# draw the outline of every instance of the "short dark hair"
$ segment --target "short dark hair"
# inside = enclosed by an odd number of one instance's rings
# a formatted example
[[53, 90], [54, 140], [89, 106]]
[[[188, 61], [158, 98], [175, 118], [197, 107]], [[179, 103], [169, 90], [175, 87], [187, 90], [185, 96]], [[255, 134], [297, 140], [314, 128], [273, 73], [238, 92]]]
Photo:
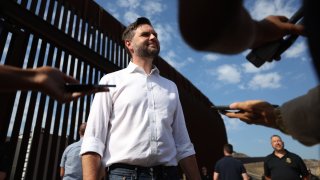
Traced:
[[233, 146], [230, 144], [225, 144], [223, 148], [225, 149], [223, 150], [230, 154], [234, 153], [233, 152]]
[[134, 33], [133, 33], [140, 25], [147, 24], [151, 26], [152, 26], [152, 25], [149, 19], [148, 19], [144, 17], [139, 17], [141, 18], [137, 18], [137, 20], [129, 25], [124, 31], [122, 34], [122, 39], [123, 41], [127, 40], [131, 40], [134, 35]]
[[272, 140], [273, 137], [278, 137], [282, 142], [282, 138], [278, 135], [275, 134], [271, 136], [270, 139]]

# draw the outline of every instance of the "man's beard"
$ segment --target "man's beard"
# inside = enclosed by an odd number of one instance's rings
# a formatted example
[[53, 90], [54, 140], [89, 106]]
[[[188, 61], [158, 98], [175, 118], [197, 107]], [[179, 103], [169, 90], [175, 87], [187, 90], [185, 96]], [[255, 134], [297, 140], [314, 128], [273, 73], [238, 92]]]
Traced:
[[159, 55], [160, 47], [159, 49], [151, 48], [145, 47], [147, 48], [141, 47], [137, 47], [135, 51], [138, 56], [148, 58], [154, 58], [158, 56]]
[[284, 146], [276, 146], [275, 145], [274, 150], [278, 151], [282, 151], [284, 148]]

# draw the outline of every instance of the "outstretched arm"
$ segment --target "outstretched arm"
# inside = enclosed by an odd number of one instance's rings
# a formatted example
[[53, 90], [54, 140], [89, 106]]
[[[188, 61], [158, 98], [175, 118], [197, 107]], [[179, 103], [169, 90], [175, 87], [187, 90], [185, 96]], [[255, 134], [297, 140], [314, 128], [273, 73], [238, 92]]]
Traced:
[[243, 121], [249, 124], [255, 124], [273, 128], [278, 129], [285, 133], [290, 134], [294, 138], [298, 140], [302, 143], [306, 145], [312, 145], [320, 143], [320, 134], [318, 133], [320, 126], [319, 115], [320, 117], [320, 108], [319, 104], [320, 100], [320, 86], [315, 86], [317, 87], [311, 89], [307, 94], [300, 96], [285, 103], [279, 108], [275, 108], [269, 103], [265, 101], [259, 100], [250, 100], [242, 102], [236, 102], [231, 104], [230, 107], [232, 109], [242, 110], [239, 112], [229, 112], [223, 113], [227, 116], [231, 118], [238, 118]]
[[[24, 69], [6, 65], [0, 65], [0, 81], [2, 85], [0, 91], [4, 92], [5, 91], [28, 90], [32, 90], [44, 92], [44, 93], [61, 102], [67, 102], [73, 100], [77, 98], [93, 92], [80, 93], [80, 92], [75, 93], [66, 92], [65, 87], [64, 88], [65, 83], [73, 83], [78, 84], [79, 82], [71, 76], [68, 76], [59, 70], [55, 68], [49, 67], [41, 67], [33, 69]], [[106, 88], [105, 91], [109, 91]]]
[[238, 102], [232, 103], [229, 107], [232, 109], [236, 109], [241, 111], [237, 112], [227, 112], [223, 113], [230, 118], [238, 118], [243, 121], [249, 124], [253, 124], [262, 125], [267, 127], [271, 127], [277, 129], [278, 129], [278, 126], [276, 122], [277, 115], [275, 114], [274, 107], [269, 103], [265, 101], [259, 100], [250, 100], [242, 102]]

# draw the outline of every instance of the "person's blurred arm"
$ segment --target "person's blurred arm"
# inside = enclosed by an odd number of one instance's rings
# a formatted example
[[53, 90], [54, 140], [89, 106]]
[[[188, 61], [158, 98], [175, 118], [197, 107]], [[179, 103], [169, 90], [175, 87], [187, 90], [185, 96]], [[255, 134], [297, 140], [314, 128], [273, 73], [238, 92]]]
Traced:
[[83, 180], [95, 180], [99, 179], [100, 175], [100, 173], [101, 159], [99, 154], [93, 152], [89, 152], [82, 155], [82, 160], [83, 176]]
[[[32, 90], [44, 92], [44, 93], [61, 102], [68, 102], [90, 93], [94, 92], [79, 93], [81, 92], [73, 92], [75, 93], [66, 92], [65, 87], [65, 83], [71, 83], [80, 84], [77, 80], [70, 76], [65, 75], [64, 73], [59, 70], [55, 68], [49, 67], [41, 67], [33, 69], [24, 69], [6, 65], [0, 65], [0, 79], [1, 85], [0, 92], [22, 90]], [[104, 90], [108, 92], [108, 89]]]
[[302, 25], [294, 25], [286, 22], [288, 19], [282, 16], [269, 16], [259, 22], [252, 19], [240, 0], [231, 1], [225, 0], [205, 0], [200, 2], [196, 1], [189, 1], [179, 0], [179, 23], [182, 36], [189, 45], [196, 50], [209, 51], [228, 54], [238, 53], [246, 49], [258, 47], [266, 43], [279, 39], [285, 35], [290, 34], [303, 34], [304, 29]]
[[242, 173], [241, 175], [243, 179], [244, 180], [249, 180], [250, 179], [247, 173]]
[[213, 176], [213, 180], [218, 180], [219, 176], [219, 173], [215, 172], [214, 172]]
[[62, 179], [65, 173], [65, 171], [64, 167], [60, 167], [60, 176]]
[[192, 156], [189, 156], [180, 160], [179, 163], [184, 173], [186, 174], [187, 178], [187, 179], [194, 180], [201, 180], [201, 178], [198, 167], [195, 155], [190, 155]]
[[298, 140], [302, 143], [309, 146], [315, 144], [320, 143], [320, 135], [319, 131], [320, 127], [320, 123], [319, 119], [320, 115], [320, 86], [316, 86], [318, 87], [313, 88], [306, 94], [293, 99], [283, 104], [280, 109], [281, 111], [281, 115], [284, 128], [285, 126], [285, 131], [289, 134], [294, 138]]
[[271, 180], [271, 178], [267, 176], [264, 176], [265, 180]]

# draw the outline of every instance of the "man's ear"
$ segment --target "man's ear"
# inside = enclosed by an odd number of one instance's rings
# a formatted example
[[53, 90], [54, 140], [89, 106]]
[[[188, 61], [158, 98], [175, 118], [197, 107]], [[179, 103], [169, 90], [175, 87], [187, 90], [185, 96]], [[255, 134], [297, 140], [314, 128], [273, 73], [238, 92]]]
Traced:
[[129, 40], [125, 40], [124, 42], [126, 47], [129, 48], [130, 44], [131, 46], [131, 41]]
[[133, 49], [131, 45], [131, 41], [129, 40], [125, 40], [124, 42], [125, 44], [125, 48], [126, 46], [127, 50], [130, 50], [128, 51], [132, 53], [133, 51]]

